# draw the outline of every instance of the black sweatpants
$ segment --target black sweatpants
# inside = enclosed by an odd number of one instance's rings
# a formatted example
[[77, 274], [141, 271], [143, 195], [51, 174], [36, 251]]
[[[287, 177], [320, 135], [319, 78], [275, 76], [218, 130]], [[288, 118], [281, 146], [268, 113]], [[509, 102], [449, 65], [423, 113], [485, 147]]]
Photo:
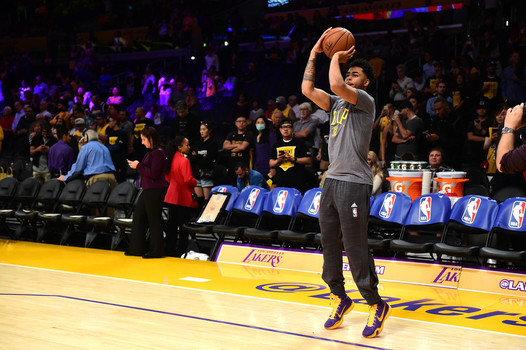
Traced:
[[324, 260], [322, 277], [329, 287], [332, 293], [339, 296], [345, 296], [345, 282], [343, 274], [343, 248], [346, 253], [353, 278], [359, 291], [370, 306], [381, 302], [377, 287], [378, 279], [372, 254], [369, 250], [367, 230], [370, 206], [371, 185], [354, 183], [327, 178], [324, 184], [320, 201], [319, 219], [321, 231], [321, 239]]

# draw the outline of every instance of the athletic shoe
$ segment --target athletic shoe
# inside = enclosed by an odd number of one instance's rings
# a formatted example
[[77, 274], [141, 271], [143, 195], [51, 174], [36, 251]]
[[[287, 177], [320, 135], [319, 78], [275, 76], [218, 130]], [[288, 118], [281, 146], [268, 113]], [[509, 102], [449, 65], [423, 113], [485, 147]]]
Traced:
[[343, 316], [349, 313], [353, 309], [354, 305], [353, 301], [347, 295], [342, 299], [336, 295], [331, 294], [331, 303], [333, 307], [333, 310], [328, 320], [325, 322], [324, 327], [329, 330], [334, 329], [340, 326], [343, 321]]
[[385, 320], [389, 317], [391, 311], [391, 307], [385, 302], [380, 303], [382, 304], [377, 304], [370, 306], [369, 316], [367, 324], [362, 333], [363, 336], [367, 338], [372, 338], [378, 336], [382, 332]]

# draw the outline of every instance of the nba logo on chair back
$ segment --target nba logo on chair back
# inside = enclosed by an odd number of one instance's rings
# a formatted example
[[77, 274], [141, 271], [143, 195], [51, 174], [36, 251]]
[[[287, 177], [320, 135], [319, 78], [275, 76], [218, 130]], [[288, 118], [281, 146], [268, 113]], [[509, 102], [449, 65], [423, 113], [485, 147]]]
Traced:
[[318, 213], [320, 204], [321, 191], [317, 191], [315, 195], [310, 206], [308, 210], [308, 213], [312, 215], [316, 215]]
[[522, 201], [516, 201], [513, 203], [509, 222], [509, 227], [518, 229], [522, 227], [523, 220], [525, 212], [526, 204], [526, 202]]
[[424, 197], [420, 199], [419, 212], [419, 221], [422, 222], [429, 222], [431, 218], [431, 208], [432, 198], [430, 197]]
[[389, 218], [391, 214], [396, 198], [395, 194], [390, 193], [385, 196], [383, 203], [380, 209], [379, 216], [383, 218]]
[[477, 215], [481, 200], [480, 198], [471, 198], [467, 204], [463, 214], [462, 217], [462, 221], [465, 223], [469, 224], [473, 224]]
[[216, 192], [222, 192], [222, 193], [226, 192], [227, 188], [226, 190], [226, 187], [220, 187], [216, 189]]
[[273, 208], [273, 212], [277, 213], [281, 213], [283, 211], [286, 201], [288, 195], [288, 191], [286, 190], [280, 190], [277, 197], [276, 201]]
[[245, 204], [245, 207], [243, 207], [247, 210], [252, 210], [259, 194], [260, 192], [260, 190], [256, 188], [255, 188], [253, 189], [252, 189]]

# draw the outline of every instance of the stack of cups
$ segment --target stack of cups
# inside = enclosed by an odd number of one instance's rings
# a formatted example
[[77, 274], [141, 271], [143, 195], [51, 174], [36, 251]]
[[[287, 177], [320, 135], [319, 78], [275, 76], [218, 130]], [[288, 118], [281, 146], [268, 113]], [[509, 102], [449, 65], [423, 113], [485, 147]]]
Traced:
[[422, 189], [421, 194], [423, 195], [427, 194], [431, 192], [432, 174], [431, 170], [427, 170], [425, 169], [423, 170], [422, 183]]

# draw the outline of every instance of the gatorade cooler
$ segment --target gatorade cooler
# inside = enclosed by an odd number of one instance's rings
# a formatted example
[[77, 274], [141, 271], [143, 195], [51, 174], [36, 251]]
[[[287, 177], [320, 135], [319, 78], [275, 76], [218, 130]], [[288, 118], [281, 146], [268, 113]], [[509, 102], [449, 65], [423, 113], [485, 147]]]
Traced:
[[465, 178], [466, 176], [466, 172], [439, 172], [434, 180], [434, 181], [438, 183], [439, 188], [439, 192], [442, 192], [448, 195], [452, 195], [458, 197], [463, 197], [463, 183], [470, 180]]
[[389, 177], [386, 179], [390, 181], [392, 191], [395, 192], [403, 193], [411, 197], [412, 200], [414, 200], [421, 195], [422, 189], [422, 181], [423, 171], [401, 171], [389, 170]]

